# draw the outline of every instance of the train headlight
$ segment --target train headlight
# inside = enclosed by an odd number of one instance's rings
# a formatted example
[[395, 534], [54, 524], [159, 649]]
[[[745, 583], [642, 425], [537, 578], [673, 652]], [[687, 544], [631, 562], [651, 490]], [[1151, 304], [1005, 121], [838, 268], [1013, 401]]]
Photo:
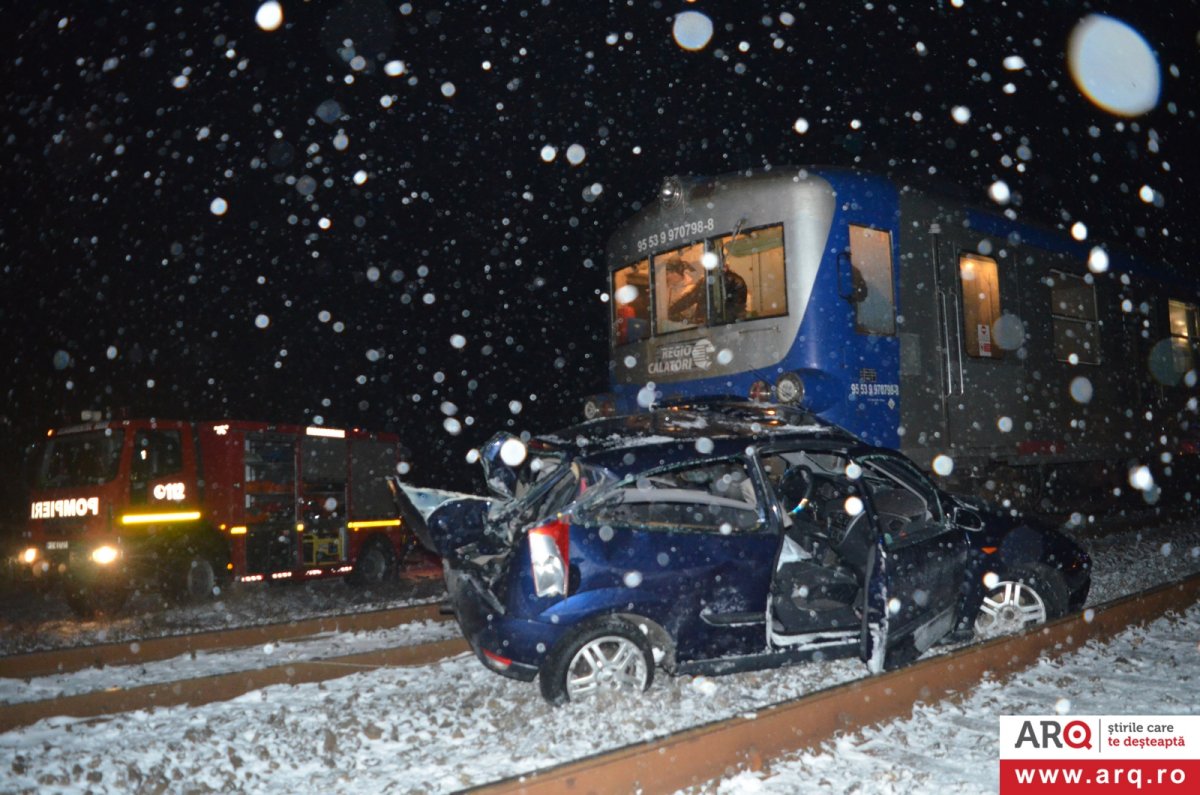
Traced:
[[31, 564], [35, 562], [39, 555], [39, 550], [35, 547], [30, 547], [21, 552], [21, 560], [26, 564]]
[[776, 395], [779, 403], [795, 405], [800, 403], [804, 399], [805, 389], [803, 381], [796, 373], [786, 373], [778, 379], [776, 386]]
[[119, 556], [119, 551], [114, 547], [109, 545], [105, 545], [94, 549], [91, 555], [93, 561], [100, 565], [109, 565], [116, 561]]
[[660, 202], [663, 206], [668, 208], [677, 206], [683, 202], [684, 195], [684, 187], [681, 179], [676, 176], [672, 176], [665, 179], [660, 187], [659, 194], [659, 198]]
[[751, 385], [748, 394], [750, 400], [763, 403], [770, 402], [772, 395], [772, 390], [770, 385], [767, 381], [761, 380], [756, 380]]
[[583, 409], [584, 416], [588, 420], [592, 420], [601, 417], [612, 416], [615, 412], [615, 405], [612, 399], [606, 395], [596, 395], [588, 398], [585, 402]]

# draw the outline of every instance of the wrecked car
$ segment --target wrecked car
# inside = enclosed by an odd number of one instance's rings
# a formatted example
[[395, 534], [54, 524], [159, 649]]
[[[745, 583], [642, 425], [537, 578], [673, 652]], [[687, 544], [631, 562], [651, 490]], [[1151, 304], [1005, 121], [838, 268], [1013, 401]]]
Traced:
[[427, 538], [444, 560], [447, 590], [459, 625], [481, 662], [501, 675], [538, 683], [551, 704], [582, 699], [602, 689], [646, 690], [658, 668], [670, 674], [716, 674], [781, 666], [805, 660], [860, 656], [872, 671], [903, 665], [942, 640], [1015, 631], [1081, 607], [1090, 585], [1089, 558], [1071, 539], [1033, 522], [942, 491], [913, 462], [895, 452], [870, 446], [798, 409], [715, 401], [596, 420], [555, 433], [526, 439], [500, 433], [479, 451], [493, 499], [449, 500], [428, 515]]

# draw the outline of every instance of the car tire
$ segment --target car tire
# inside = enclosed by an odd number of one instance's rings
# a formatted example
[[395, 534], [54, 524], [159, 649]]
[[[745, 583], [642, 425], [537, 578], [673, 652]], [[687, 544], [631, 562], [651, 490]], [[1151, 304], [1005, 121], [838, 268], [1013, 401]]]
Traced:
[[638, 626], [626, 620], [611, 615], [567, 634], [548, 655], [541, 668], [539, 682], [543, 697], [552, 705], [559, 706], [571, 701], [584, 700], [602, 690], [621, 690], [629, 692], [644, 692], [652, 684], [654, 672], [653, 653], [648, 639]]
[[394, 569], [394, 562], [391, 549], [383, 540], [376, 538], [367, 541], [355, 562], [354, 568], [347, 577], [347, 582], [353, 586], [375, 587], [387, 581]]
[[1020, 632], [1032, 626], [1059, 618], [1066, 613], [1069, 601], [1069, 592], [1061, 573], [1045, 564], [1035, 563], [1016, 567], [1005, 576], [985, 595], [974, 622], [974, 630], [976, 638], [988, 638]]

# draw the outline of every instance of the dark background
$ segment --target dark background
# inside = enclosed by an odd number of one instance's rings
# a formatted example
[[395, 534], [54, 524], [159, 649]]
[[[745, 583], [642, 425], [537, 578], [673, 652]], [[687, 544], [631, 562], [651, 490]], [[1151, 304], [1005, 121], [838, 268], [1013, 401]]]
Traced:
[[[965, 198], [985, 205], [991, 182], [1005, 179], [1021, 219], [1064, 228], [1082, 219], [1092, 241], [1184, 267], [1195, 267], [1198, 2], [929, 2], [384, 2], [284, 2], [285, 25], [268, 34], [253, 22], [259, 2], [7, 3], [0, 55], [0, 181], [0, 327], [6, 375], [0, 413], [0, 509], [10, 521], [22, 514], [21, 470], [25, 452], [50, 427], [79, 420], [82, 410], [197, 419], [231, 417], [396, 431], [414, 452], [413, 482], [470, 489], [477, 478], [463, 455], [501, 427], [540, 431], [579, 418], [583, 396], [606, 388], [608, 330], [603, 245], [618, 222], [652, 199], [663, 176], [810, 163], [851, 165], [953, 186]], [[1111, 13], [1134, 26], [1155, 48], [1163, 71], [1163, 98], [1150, 113], [1126, 121], [1096, 108], [1077, 90], [1066, 68], [1066, 37], [1089, 12]], [[704, 11], [717, 29], [704, 51], [688, 53], [672, 39], [672, 18], [681, 10]], [[1143, 183], [1161, 192], [1159, 207], [1137, 198]], [[587, 148], [580, 166], [566, 162], [571, 143]], [[956, 104], [972, 109], [965, 126], [950, 118]], [[1002, 59], [1015, 53], [1027, 68], [1007, 72]], [[393, 58], [408, 68], [399, 78], [383, 72]], [[209, 211], [217, 196], [229, 203], [223, 217]], [[547, 143], [559, 150], [551, 164], [538, 155]], [[799, 116], [811, 126], [802, 136], [792, 129]], [[452, 409], [460, 434], [442, 424]]]

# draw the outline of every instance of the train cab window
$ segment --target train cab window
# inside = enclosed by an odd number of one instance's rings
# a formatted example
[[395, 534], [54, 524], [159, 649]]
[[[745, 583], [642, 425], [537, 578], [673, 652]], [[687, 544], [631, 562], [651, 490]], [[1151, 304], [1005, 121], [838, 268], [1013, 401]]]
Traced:
[[785, 263], [782, 224], [741, 232], [712, 240], [712, 251], [720, 256], [712, 281], [713, 324], [724, 324], [753, 319], [782, 316], [787, 314]]
[[615, 345], [619, 346], [645, 340], [650, 334], [650, 294], [649, 261], [644, 259], [613, 272], [612, 283], [613, 324], [612, 337]]
[[704, 243], [699, 243], [657, 254], [653, 257], [654, 301], [654, 322], [656, 334], [665, 334], [706, 325], [709, 317], [708, 290], [709, 269], [704, 261]]
[[1100, 364], [1099, 326], [1097, 320], [1097, 309], [1094, 286], [1083, 277], [1052, 270], [1046, 281], [1050, 287], [1055, 359], [1074, 364]]
[[1168, 300], [1169, 321], [1174, 367], [1180, 378], [1195, 367], [1194, 347], [1200, 342], [1200, 312], [1195, 304], [1172, 299]]
[[1004, 352], [993, 342], [992, 331], [995, 323], [1001, 316], [1001, 303], [997, 262], [992, 258], [972, 253], [962, 253], [959, 259], [959, 266], [963, 305], [964, 349], [969, 356], [976, 358], [1001, 358]]
[[895, 312], [891, 237], [889, 232], [850, 224], [849, 228], [852, 286], [851, 299], [855, 306], [857, 333], [876, 335], [895, 335]]

